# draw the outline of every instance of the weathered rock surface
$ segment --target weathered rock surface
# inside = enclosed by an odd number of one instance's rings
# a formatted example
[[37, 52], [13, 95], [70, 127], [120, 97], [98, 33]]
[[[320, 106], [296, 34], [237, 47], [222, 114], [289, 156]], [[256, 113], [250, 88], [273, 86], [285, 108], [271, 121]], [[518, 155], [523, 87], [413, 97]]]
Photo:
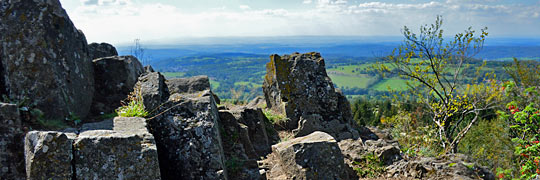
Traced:
[[149, 126], [152, 133], [155, 137], [158, 149], [162, 178], [165, 179], [227, 179], [225, 168], [224, 159], [223, 148], [218, 127], [219, 117], [217, 108], [211, 92], [207, 90], [206, 91], [189, 94], [173, 94], [159, 109], [160, 115], [149, 121]]
[[73, 176], [73, 168], [72, 164], [73, 156], [72, 146], [75, 134], [52, 131], [32, 131], [27, 133], [25, 140], [26, 176], [27, 174], [27, 179], [71, 179]]
[[271, 145], [277, 143], [279, 140], [277, 133], [273, 128], [269, 121], [264, 115], [260, 108], [242, 107], [235, 107], [229, 110], [219, 110], [221, 135], [226, 160], [225, 162], [229, 178], [230, 179], [260, 179], [261, 177], [257, 161], [271, 152]]
[[420, 179], [461, 179], [459, 180], [468, 179], [486, 179], [491, 180], [495, 179], [494, 175], [487, 168], [476, 165], [469, 160], [465, 155], [457, 154], [445, 155], [439, 158], [424, 157], [415, 159], [398, 161], [392, 165], [387, 167], [387, 177], [400, 177]]
[[338, 140], [352, 138], [356, 139], [360, 136], [357, 131], [353, 129], [353, 125], [352, 116], [349, 103], [342, 93], [334, 89], [334, 85], [326, 73], [324, 60], [319, 53], [312, 53], [303, 54], [295, 53], [294, 54], [281, 56], [275, 55], [270, 56], [270, 61], [266, 67], [267, 74], [266, 74], [263, 85], [263, 91], [265, 96], [267, 107], [279, 112], [284, 113], [289, 120], [285, 125], [286, 128], [295, 132], [296, 136], [304, 136], [315, 131], [323, 131], [328, 133]]
[[88, 46], [84, 34], [76, 29], [58, 0], [49, 0], [19, 1], [12, 0], [8, 1], [0, 1], [0, 47], [0, 95], [5, 94], [12, 98], [26, 97], [49, 118], [61, 118], [68, 117], [71, 113], [83, 118], [88, 114], [94, 92], [94, 74], [91, 60], [88, 54]]
[[112, 112], [121, 105], [121, 101], [126, 99], [131, 92], [133, 92], [135, 84], [136, 84], [140, 75], [144, 73], [144, 69], [138, 59], [132, 56], [109, 56], [111, 57], [99, 58], [93, 60], [95, 75], [95, 84], [96, 90], [94, 96], [94, 101], [92, 104], [92, 115], [98, 115], [104, 113], [110, 113]]
[[[156, 146], [152, 135], [142, 130], [119, 131], [101, 130], [83, 131], [77, 138], [74, 145], [74, 161], [76, 173], [75, 174], [77, 179], [161, 179]], [[126, 119], [131, 121], [135, 121], [139, 119]]]
[[[390, 143], [380, 139], [378, 141], [368, 140], [364, 142], [360, 139], [355, 140], [353, 139], [347, 139], [339, 142], [338, 144], [342, 153], [345, 158], [345, 161], [348, 166], [352, 168], [359, 168], [358, 162], [366, 162], [368, 156], [373, 156], [379, 159], [379, 160], [385, 166], [391, 165], [393, 163], [402, 159], [400, 152], [399, 146], [395, 143]], [[374, 161], [370, 163], [375, 163]]]
[[153, 112], [169, 98], [169, 91], [167, 85], [166, 85], [164, 76], [158, 72], [151, 72], [139, 77], [138, 81], [136, 84], [136, 88], [140, 88], [141, 94], [145, 108], [149, 112]]
[[318, 131], [307, 136], [295, 138], [272, 146], [273, 152], [267, 160], [270, 167], [270, 171], [267, 177], [270, 179], [350, 179], [347, 170], [348, 166], [344, 163], [344, 159], [336, 141], [333, 137], [326, 133]]
[[210, 90], [210, 84], [209, 80], [207, 76], [193, 76], [195, 77], [183, 78], [178, 78], [168, 79], [166, 82], [168, 87], [171, 94], [178, 93], [192, 93], [206, 90]]
[[[103, 122], [84, 124], [80, 134], [51, 131], [33, 131], [28, 133], [25, 139], [26, 173], [28, 179], [144, 179], [161, 179], [156, 145], [153, 137], [148, 131], [146, 125], [146, 119], [142, 118], [128, 118], [118, 117], [113, 120], [107, 120]], [[111, 129], [105, 130], [99, 128]]]
[[116, 49], [113, 45], [106, 43], [92, 43], [88, 45], [89, 55], [90, 59], [94, 60], [95, 59], [106, 57], [114, 56], [118, 56], [118, 53]]
[[388, 179], [494, 179], [494, 175], [486, 168], [473, 164], [467, 156], [459, 154], [451, 155], [444, 155], [438, 158], [428, 157], [403, 158], [400, 154], [399, 144], [391, 138], [386, 130], [380, 130], [374, 127], [370, 127], [365, 129], [373, 134], [374, 137], [370, 136], [365, 141], [351, 139], [343, 140], [338, 143], [346, 162], [350, 167], [355, 168], [361, 167], [354, 162], [366, 162], [366, 155], [372, 155], [377, 157], [385, 168], [381, 178]]
[[[166, 80], [166, 83], [170, 94], [179, 93], [191, 93], [200, 92], [206, 90], [211, 90], [210, 87], [210, 82], [208, 76], [193, 76], [195, 77], [183, 78], [175, 78]], [[220, 102], [220, 99], [216, 95], [212, 93], [217, 104], [221, 103]]]
[[0, 171], [0, 179], [24, 179], [25, 175], [24, 168], [24, 162], [23, 151], [20, 150], [24, 148], [24, 142], [22, 138], [21, 121], [19, 117], [19, 113], [17, 105], [14, 104], [0, 103]]

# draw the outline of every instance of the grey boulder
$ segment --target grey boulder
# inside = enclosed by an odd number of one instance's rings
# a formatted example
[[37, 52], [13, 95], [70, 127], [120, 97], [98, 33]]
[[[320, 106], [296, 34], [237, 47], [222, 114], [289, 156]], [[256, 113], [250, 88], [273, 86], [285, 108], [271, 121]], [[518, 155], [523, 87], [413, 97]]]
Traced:
[[157, 72], [153, 72], [142, 75], [144, 76], [139, 77], [138, 81], [135, 88], [139, 88], [141, 94], [139, 95], [142, 97], [145, 108], [147, 111], [152, 113], [156, 111], [169, 97], [169, 91], [167, 86], [165, 82], [165, 77], [161, 73]]
[[342, 154], [335, 139], [327, 133], [317, 131], [305, 136], [292, 139], [272, 146], [273, 152], [267, 161], [269, 161], [270, 171], [267, 176], [270, 179], [301, 179], [305, 180], [310, 179], [350, 179], [349, 177], [348, 166], [344, 163], [344, 159]]
[[163, 179], [227, 179], [224, 161], [224, 156], [221, 135], [219, 131], [219, 116], [215, 101], [210, 91], [206, 91], [189, 94], [182, 94], [176, 93], [170, 96], [169, 100], [159, 106], [159, 114], [149, 121], [148, 125], [151, 132], [155, 137], [158, 149], [160, 167]]
[[[156, 146], [152, 135], [141, 131], [121, 131], [121, 132], [106, 130], [93, 130], [83, 132], [78, 136], [74, 144], [74, 159], [76, 179], [161, 179]], [[134, 121], [138, 119], [130, 119]]]
[[104, 57], [114, 56], [118, 56], [118, 53], [116, 49], [113, 45], [106, 43], [92, 43], [88, 45], [89, 52], [89, 56], [92, 60]]
[[73, 141], [76, 135], [75, 134], [52, 131], [32, 131], [27, 133], [25, 140], [26, 176], [27, 174], [27, 179], [72, 179], [74, 170], [72, 165], [73, 155], [72, 147]]
[[111, 56], [109, 57], [94, 59], [93, 62], [95, 74], [95, 84], [96, 90], [94, 96], [94, 100], [92, 104], [92, 114], [95, 115], [112, 112], [121, 105], [121, 101], [125, 100], [131, 92], [133, 92], [135, 84], [136, 84], [140, 75], [143, 74], [144, 70], [138, 59], [133, 56]]
[[[169, 79], [166, 81], [169, 91], [170, 94], [179, 93], [191, 93], [200, 92], [206, 90], [211, 90], [210, 82], [208, 76], [192, 76], [194, 77], [184, 78], [177, 78]], [[220, 100], [217, 95], [216, 95], [212, 93], [217, 104], [219, 104]]]
[[58, 0], [27, 0], [21, 1], [7, 0], [0, 1], [0, 61], [0, 95], [6, 95], [14, 100], [21, 97], [31, 100], [29, 104], [43, 111], [46, 117], [53, 119], [74, 116], [84, 118], [89, 112], [94, 92], [94, 73], [86, 39], [83, 33], [75, 27]]

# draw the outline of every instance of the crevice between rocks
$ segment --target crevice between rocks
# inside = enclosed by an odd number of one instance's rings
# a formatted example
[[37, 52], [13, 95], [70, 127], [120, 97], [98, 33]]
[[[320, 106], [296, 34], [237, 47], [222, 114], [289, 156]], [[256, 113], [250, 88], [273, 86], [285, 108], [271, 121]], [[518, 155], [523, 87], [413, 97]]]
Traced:
[[[76, 156], [75, 151], [75, 139], [77, 138], [75, 138], [71, 145], [72, 145], [72, 152], [71, 150], [72, 156], [71, 162], [72, 170], [72, 176], [71, 178], [72, 180], [76, 180], [77, 178], [76, 173], [76, 169], [75, 154]], [[77, 132], [76, 137], [78, 137], [78, 133], [80, 132]]]
[[4, 59], [2, 59], [2, 54], [0, 54], [0, 98], [2, 98], [5, 94], [6, 96], [8, 95], [8, 91], [6, 81], [6, 77], [4, 65]]

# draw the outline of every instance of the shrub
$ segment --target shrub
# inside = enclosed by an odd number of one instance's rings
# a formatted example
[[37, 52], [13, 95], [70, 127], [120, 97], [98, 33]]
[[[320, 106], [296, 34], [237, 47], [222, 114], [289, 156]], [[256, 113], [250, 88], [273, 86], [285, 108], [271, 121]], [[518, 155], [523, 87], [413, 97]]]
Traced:
[[490, 168], [494, 173], [497, 168], [512, 168], [514, 165], [512, 158], [514, 157], [513, 152], [514, 148], [511, 139], [509, 131], [510, 129], [508, 125], [504, 120], [497, 118], [489, 120], [480, 120], [476, 128], [472, 129], [463, 140], [459, 147], [459, 151], [472, 157], [476, 163]]
[[402, 112], [398, 112], [396, 116], [381, 118], [381, 123], [386, 126], [392, 126], [391, 131], [392, 135], [399, 143], [402, 151], [409, 156], [435, 156], [442, 152], [442, 148], [438, 145], [438, 141], [436, 129], [418, 121], [418, 116], [422, 116], [417, 114]]
[[520, 168], [520, 179], [533, 179], [540, 175], [540, 142], [539, 144], [540, 136], [538, 132], [540, 128], [540, 112], [536, 104], [532, 103], [527, 106], [522, 110], [513, 104], [516, 104], [512, 102], [507, 106], [512, 115], [507, 114], [504, 112], [499, 112], [500, 117], [513, 119], [515, 125], [510, 126], [517, 132], [517, 136], [511, 140], [516, 144], [514, 154], [518, 156], [517, 161]]

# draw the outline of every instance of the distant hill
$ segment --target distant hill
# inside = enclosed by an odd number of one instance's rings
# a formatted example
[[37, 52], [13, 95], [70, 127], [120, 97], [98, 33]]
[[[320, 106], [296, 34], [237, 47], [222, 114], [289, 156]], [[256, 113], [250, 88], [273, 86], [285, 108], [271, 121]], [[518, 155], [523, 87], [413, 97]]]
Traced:
[[[365, 68], [378, 57], [382, 57], [389, 54], [400, 43], [400, 39], [396, 37], [334, 37], [278, 37], [276, 38], [218, 38], [214, 40], [206, 39], [169, 45], [162, 45], [150, 44], [146, 46], [145, 55], [142, 61], [145, 65], [149, 64], [169, 77], [186, 77], [198, 75], [206, 75], [210, 77], [213, 89], [220, 97], [229, 98], [233, 97], [232, 89], [236, 92], [243, 92], [246, 99], [262, 94], [260, 89], [265, 71], [265, 65], [269, 60], [269, 54], [289, 54], [293, 52], [320, 52], [326, 61], [328, 71], [336, 86], [342, 89], [348, 96], [371, 94], [386, 91], [387, 87], [403, 87], [404, 81], [398, 78], [383, 80], [365, 72]], [[514, 57], [530, 60], [540, 60], [540, 39], [499, 38], [487, 39], [484, 49], [476, 57], [480, 59], [495, 61], [508, 61]], [[130, 47], [118, 47], [120, 54], [130, 54]], [[491, 69], [500, 71], [499, 65], [493, 64]]]
[[[344, 36], [330, 37], [324, 36], [320, 37], [312, 36], [295, 36], [293, 37], [241, 37], [219, 38], [195, 38], [182, 40], [178, 40], [174, 42], [151, 42], [142, 45], [146, 48], [145, 56], [150, 63], [173, 58], [197, 55], [203, 55], [227, 53], [238, 53], [264, 55], [267, 56], [271, 54], [289, 54], [293, 52], [310, 52], [314, 51], [319, 52], [326, 58], [339, 57], [364, 57], [368, 58], [384, 56], [388, 54], [401, 43], [402, 37], [350, 37]], [[492, 60], [498, 60], [511, 57], [540, 57], [540, 38], [487, 38], [484, 49], [477, 56], [477, 58]], [[130, 45], [118, 46], [119, 54], [130, 54]]]

